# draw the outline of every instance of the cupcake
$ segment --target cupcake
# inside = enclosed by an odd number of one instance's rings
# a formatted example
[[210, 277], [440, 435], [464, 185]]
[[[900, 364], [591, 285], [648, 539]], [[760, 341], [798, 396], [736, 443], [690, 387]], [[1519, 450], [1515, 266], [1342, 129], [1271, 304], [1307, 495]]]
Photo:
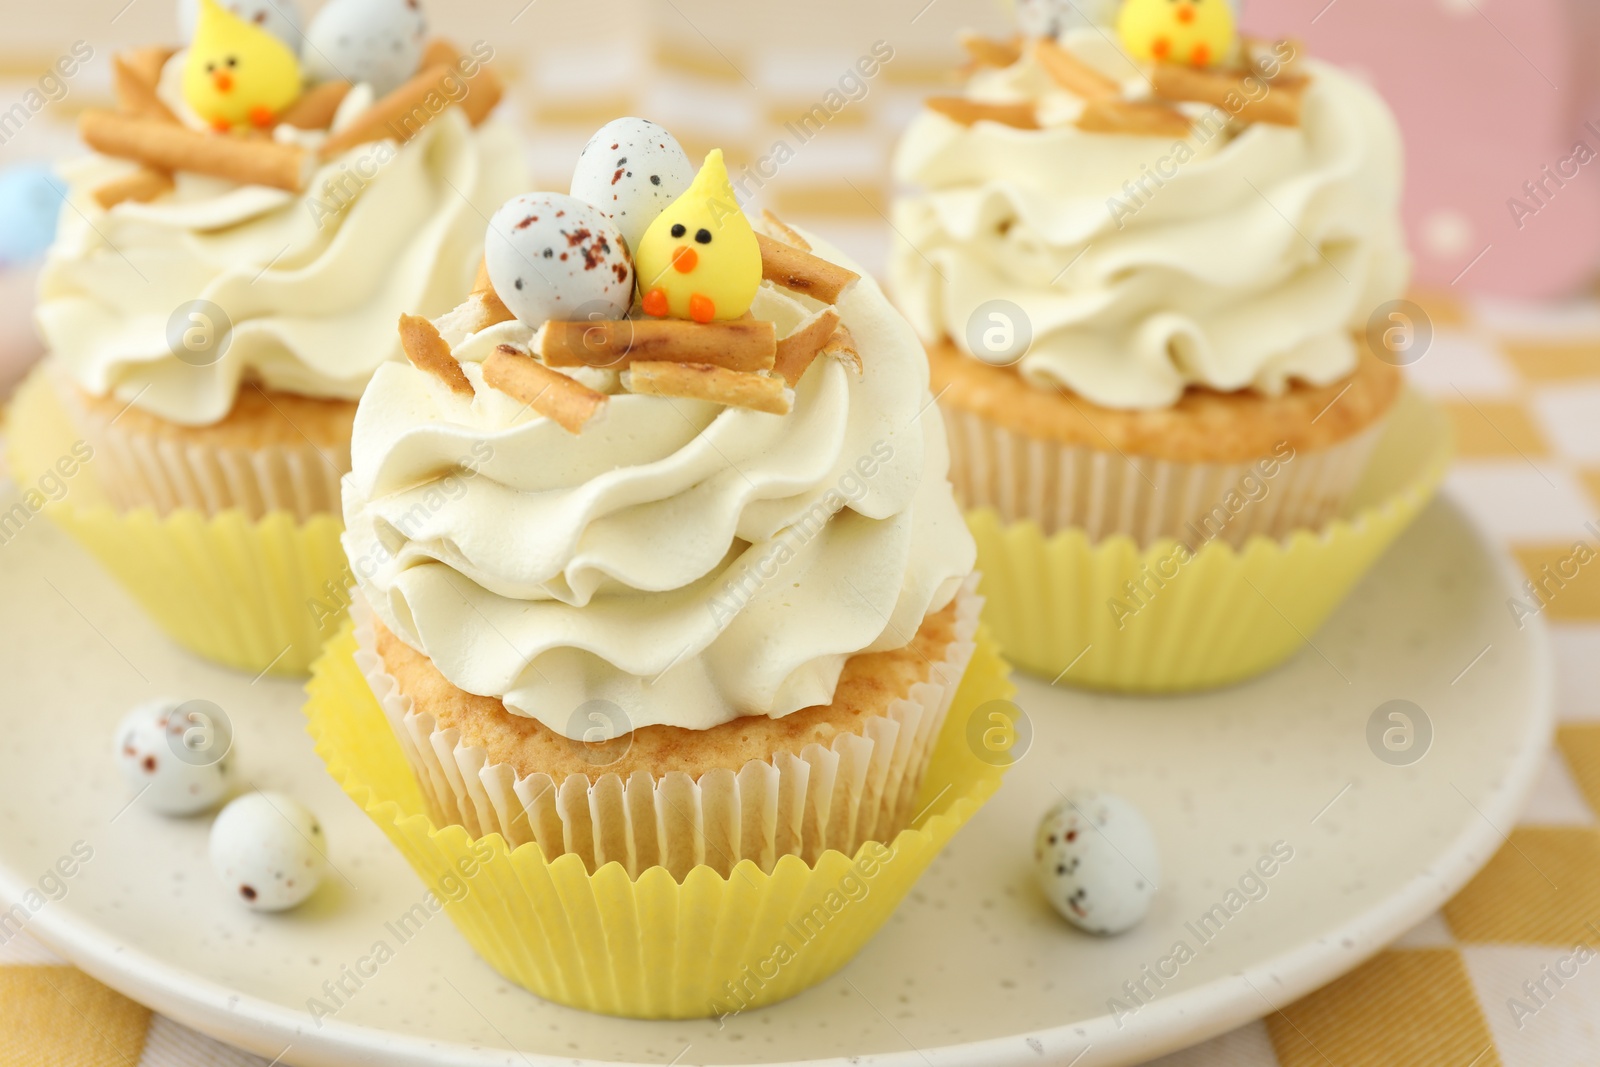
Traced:
[[[965, 724], [976, 705], [1007, 694], [999, 664], [979, 640], [972, 542], [951, 494], [942, 424], [929, 417], [926, 362], [912, 329], [837, 250], [780, 226], [759, 236], [737, 207], [719, 151], [695, 174], [666, 130], [626, 119], [591, 140], [570, 195], [516, 196], [490, 222], [486, 289], [452, 314], [403, 326], [409, 363], [379, 367], [356, 413], [343, 536], [363, 604], [353, 642], [332, 647], [312, 682], [311, 727], [332, 770], [423, 871], [448, 870], [462, 849], [486, 872], [451, 912], [493, 964], [542, 995], [582, 1007], [633, 1015], [709, 1015], [738, 969], [678, 930], [735, 928], [750, 951], [772, 947], [741, 924], [766, 934], [853, 864], [869, 860], [877, 903], [832, 931], [793, 975], [762, 989], [760, 1003], [804, 988], [847, 960], [999, 774], [967, 747]], [[576, 907], [602, 928], [580, 967], [548, 941]], [[638, 935], [666, 955], [646, 971], [616, 945]], [[388, 770], [353, 771], [373, 752], [390, 752]], [[533, 886], [553, 879], [564, 888], [560, 906]], [[605, 182], [583, 178], [598, 152]]]
[[[181, 641], [207, 655], [251, 670], [304, 671], [325, 635], [313, 601], [335, 614], [344, 584], [337, 549], [339, 479], [347, 470], [355, 404], [375, 368], [402, 355], [393, 329], [401, 312], [439, 315], [467, 296], [482, 254], [482, 218], [524, 184], [523, 150], [504, 123], [487, 117], [501, 95], [484, 47], [465, 55], [443, 40], [429, 40], [416, 4], [333, 0], [311, 22], [299, 57], [297, 19], [262, 26], [202, 0], [189, 47], [140, 49], [113, 58], [119, 109], [84, 113], [79, 132], [94, 154], [61, 167], [69, 199], [40, 277], [37, 320], [49, 350], [47, 372], [60, 414], [93, 452], [92, 474], [105, 505], [99, 523], [188, 523], [217, 533], [217, 522], [238, 523], [241, 533], [184, 538], [156, 556], [170, 567], [148, 607]], [[129, 559], [115, 530], [85, 530], [87, 493], [55, 512], [126, 581], [151, 565], [150, 544]], [[263, 551], [288, 582], [262, 586]]]
[[[1299, 642], [1225, 629], [1244, 657], [1205, 646], [1167, 585], [1205, 586], [1200, 601], [1228, 606], [1254, 595], [1238, 575], [1200, 580], [1190, 558], [1238, 561], [1261, 538], [1281, 547], [1301, 531], [1325, 534], [1355, 513], [1402, 398], [1401, 354], [1383, 345], [1410, 270], [1398, 215], [1402, 163], [1396, 123], [1377, 95], [1355, 76], [1302, 56], [1297, 45], [1238, 38], [1229, 5], [1130, 1], [1092, 25], [1080, 14], [1025, 12], [1030, 35], [1008, 42], [968, 39], [975, 60], [963, 95], [930, 99], [896, 148], [896, 178], [911, 189], [894, 204], [893, 294], [927, 346], [933, 389], [950, 432], [952, 484], [975, 521], [1012, 547], [994, 564], [980, 551], [980, 570], [1009, 591], [987, 590], [1002, 643], [1026, 667], [1054, 678], [1085, 653], [1066, 679], [1121, 688], [1183, 688], [1236, 680], [1278, 661]], [[1314, 607], [1283, 589], [1282, 618], [1308, 633], [1337, 600], [1319, 587]], [[1077, 590], [1035, 570], [1045, 557], [1080, 572]], [[1173, 648], [1202, 643], [1187, 668], [1172, 668]], [[1074, 562], [1054, 550], [1071, 543], [1099, 556]], [[1434, 464], [1410, 469], [1428, 483]]]

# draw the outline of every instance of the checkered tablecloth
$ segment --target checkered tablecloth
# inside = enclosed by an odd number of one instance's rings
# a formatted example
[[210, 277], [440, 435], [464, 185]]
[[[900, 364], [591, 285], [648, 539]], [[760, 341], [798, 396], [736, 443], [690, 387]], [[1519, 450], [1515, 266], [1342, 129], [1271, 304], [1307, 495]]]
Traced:
[[[1164, 1067], [1355, 1067], [1369, 1064], [1452, 1067], [1548, 1067], [1600, 1063], [1600, 875], [1600, 567], [1583, 569], [1544, 610], [1555, 636], [1561, 723], [1558, 740], [1523, 819], [1482, 873], [1442, 910], [1356, 971], [1262, 1021], [1158, 1062]], [[1451, 414], [1461, 456], [1447, 488], [1532, 574], [1569, 555], [1578, 540], [1600, 548], [1600, 298], [1533, 307], [1420, 292], [1435, 333], [1431, 348], [1408, 373]], [[726, 150], [735, 176], [771, 156], [776, 140], [798, 141], [788, 125], [817, 103], [817, 81], [783, 56], [740, 55], [739, 66], [687, 31], [657, 48], [648, 88], [590, 84], [573, 104], [574, 72], [552, 64], [531, 72], [516, 86], [509, 106], [529, 127], [536, 172], [545, 187], [565, 189], [572, 160], [595, 127], [617, 114], [647, 114], [677, 132], [691, 153], [718, 144]], [[24, 935], [0, 948], [0, 1065], [172, 1065], [266, 1063], [202, 1037], [116, 994], [76, 971]], [[947, 67], [904, 54], [885, 66], [864, 99], [841, 109], [770, 181], [745, 187], [752, 202], [819, 230], [876, 270], [887, 246], [888, 152], [892, 138]]]

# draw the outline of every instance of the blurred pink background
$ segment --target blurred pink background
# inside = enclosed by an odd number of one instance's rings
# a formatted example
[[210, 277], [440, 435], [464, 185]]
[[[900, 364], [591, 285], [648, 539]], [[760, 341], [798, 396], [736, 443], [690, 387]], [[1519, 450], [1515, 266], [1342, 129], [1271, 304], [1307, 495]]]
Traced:
[[[1333, 0], [1248, 0], [1244, 23], [1255, 32], [1300, 37], [1313, 53], [1363, 71], [1395, 109], [1407, 138], [1406, 220], [1419, 286], [1441, 288], [1456, 282], [1465, 291], [1510, 296], [1544, 297], [1565, 295], [1591, 282], [1600, 256], [1600, 130], [1600, 71], [1594, 57], [1600, 38], [1600, 5], [1591, 0]], [[1586, 167], [1570, 161], [1580, 141], [1596, 154]], [[1513, 213], [1512, 199], [1526, 206]]]

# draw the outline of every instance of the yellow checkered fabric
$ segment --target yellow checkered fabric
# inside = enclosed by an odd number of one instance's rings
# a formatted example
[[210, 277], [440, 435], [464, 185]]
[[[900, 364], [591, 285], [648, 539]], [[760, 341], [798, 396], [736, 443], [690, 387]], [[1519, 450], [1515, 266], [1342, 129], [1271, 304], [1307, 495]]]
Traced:
[[[1521, 825], [1479, 876], [1436, 916], [1355, 971], [1257, 1023], [1160, 1061], [1161, 1067], [1434, 1067], [1527, 1067], [1600, 1062], [1600, 958], [1576, 961], [1576, 947], [1600, 945], [1600, 569], [1593, 566], [1554, 590], [1543, 612], [1556, 634], [1562, 725], [1558, 744]], [[809, 123], [830, 79], [781, 77], [762, 59], [739, 53], [739, 65], [681, 26], [653, 48], [653, 74], [641, 83], [587, 86], [582, 97], [555, 90], [564, 69], [529, 64], [508, 105], [527, 125], [539, 187], [565, 190], [574, 157], [598, 124], [621, 114], [646, 114], [676, 132], [692, 155], [721, 145], [750, 208], [770, 207], [794, 223], [815, 228], [880, 274], [888, 245], [889, 155], [894, 136], [925, 94], [947, 84], [949, 63], [898, 51], [863, 96]], [[1410, 371], [1414, 383], [1442, 404], [1454, 422], [1461, 458], [1449, 481], [1450, 493], [1503, 542], [1535, 582], [1571, 553], [1574, 541], [1600, 542], [1600, 483], [1600, 302], [1533, 307], [1417, 293], [1435, 331], [1432, 347]], [[0, 951], [0, 1066], [265, 1064], [193, 1033], [124, 999], [19, 938]], [[779, 143], [794, 151], [791, 159], [773, 165]]]

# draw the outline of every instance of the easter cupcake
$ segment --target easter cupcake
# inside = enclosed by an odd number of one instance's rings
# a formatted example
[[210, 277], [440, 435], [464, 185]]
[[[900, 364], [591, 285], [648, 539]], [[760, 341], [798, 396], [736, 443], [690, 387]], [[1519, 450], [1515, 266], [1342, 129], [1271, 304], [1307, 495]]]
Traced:
[[[49, 378], [62, 415], [93, 452], [92, 477], [105, 509], [90, 523], [87, 491], [55, 513], [129, 582], [178, 639], [208, 655], [253, 670], [304, 671], [324, 635], [309, 602], [337, 605], [343, 581], [335, 538], [355, 404], [376, 366], [401, 355], [394, 327], [400, 313], [442, 314], [469, 294], [482, 252], [482, 218], [525, 183], [522, 149], [505, 124], [487, 117], [502, 94], [483, 47], [465, 56], [442, 39], [429, 41], [418, 6], [405, 0], [331, 0], [299, 38], [296, 20], [223, 8], [214, 0], [198, 0], [192, 42], [186, 49], [149, 48], [113, 57], [118, 109], [87, 111], [79, 130], [92, 155], [62, 167], [68, 201], [41, 275], [36, 318], [50, 352]], [[218, 531], [217, 522], [238, 523], [241, 533], [152, 547], [175, 522]], [[251, 572], [267, 565], [238, 552], [241, 535], [272, 556], [271, 571], [289, 579], [266, 588]], [[152, 558], [165, 561], [170, 570], [146, 581]], [[142, 523], [139, 536], [118, 534], [120, 522]], [[139, 559], [118, 550], [139, 540]]]
[[[344, 542], [366, 606], [352, 643], [331, 648], [312, 683], [311, 728], [331, 769], [424, 870], [449, 862], [453, 849], [487, 850], [485, 884], [452, 913], [493, 964], [541, 994], [575, 1005], [630, 1015], [707, 1015], [731, 971], [723, 958], [708, 971], [700, 934], [679, 942], [678, 930], [770, 927], [823, 888], [818, 873], [874, 856], [876, 909], [889, 909], [947, 835], [994, 786], [999, 767], [973, 758], [964, 724], [977, 703], [1006, 695], [1001, 668], [978, 638], [972, 543], [950, 491], [942, 425], [929, 417], [926, 363], [915, 335], [878, 289], [834, 249], [778, 225], [758, 235], [739, 209], [718, 151], [695, 174], [670, 134], [640, 120], [618, 120], [590, 142], [570, 196], [537, 192], [512, 198], [489, 223], [486, 290], [435, 322], [409, 318], [402, 329], [410, 363], [379, 367], [356, 415]], [[790, 994], [838, 967], [882, 918], [838, 925], [810, 965], [761, 992], [760, 1003]], [[606, 935], [583, 947], [582, 967], [549, 944], [544, 929], [572, 907], [595, 908]], [[630, 936], [663, 940], [659, 968], [607, 947]], [[384, 788], [373, 785], [373, 730], [397, 737]], [[560, 907], [527, 886], [552, 877], [564, 888]], [[605, 980], [574, 983], [568, 969], [604, 968]], [[426, 834], [405, 817], [408, 797], [430, 825]], [[722, 896], [755, 893], [735, 910]]]
[[[1242, 678], [1281, 658], [1297, 643], [1228, 631], [1245, 655], [1198, 652], [1179, 670], [1170, 657], [1203, 614], [1164, 624], [1183, 599], [1167, 585], [1208, 586], [1194, 603], [1231, 603], [1226, 590], [1177, 574], [1201, 554], [1232, 558], [1259, 537], [1278, 543], [1351, 517], [1403, 394], [1397, 358], [1370, 324], [1403, 295], [1409, 269], [1398, 215], [1402, 162], [1397, 126], [1381, 99], [1357, 77], [1302, 56], [1297, 45], [1239, 38], [1226, 2], [1129, 0], [1091, 25], [1072, 5], [1026, 4], [1025, 35], [1007, 42], [968, 38], [973, 67], [963, 95], [930, 99], [896, 150], [896, 177], [913, 190], [896, 201], [890, 278], [897, 301], [927, 345], [933, 390], [950, 432], [955, 493], [1008, 548], [1004, 568], [981, 556], [980, 569], [1015, 594], [990, 596], [1002, 642], [1032, 669], [1055, 677], [1084, 655], [1067, 679], [1122, 687], [1181, 688]], [[1092, 550], [1124, 542], [1134, 551], [1111, 574], [1096, 574], [1092, 605], [1033, 570], [1067, 542]], [[1285, 613], [1308, 633], [1339, 598], [1318, 593], [1315, 609], [1295, 603]], [[1128, 628], [1140, 630], [1141, 653], [1130, 653]], [[1164, 566], [1146, 576], [1150, 550]]]

